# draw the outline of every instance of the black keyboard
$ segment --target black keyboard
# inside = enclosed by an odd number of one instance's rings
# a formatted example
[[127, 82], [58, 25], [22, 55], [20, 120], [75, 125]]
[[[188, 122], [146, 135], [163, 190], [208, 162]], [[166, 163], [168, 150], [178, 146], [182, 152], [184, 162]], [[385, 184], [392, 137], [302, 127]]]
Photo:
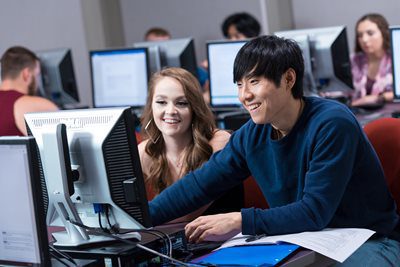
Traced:
[[186, 248], [187, 251], [193, 253], [193, 254], [197, 254], [206, 253], [211, 251], [219, 247], [223, 242], [202, 242], [200, 243], [187, 243]]

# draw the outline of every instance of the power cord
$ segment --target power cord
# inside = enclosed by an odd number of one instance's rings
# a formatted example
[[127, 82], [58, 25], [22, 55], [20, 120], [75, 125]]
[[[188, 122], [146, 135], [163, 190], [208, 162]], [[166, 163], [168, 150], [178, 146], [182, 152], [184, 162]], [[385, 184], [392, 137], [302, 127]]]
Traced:
[[[60, 256], [65, 259], [72, 263], [75, 266], [77, 266], [77, 264], [74, 259], [65, 253], [62, 252], [54, 247], [55, 246], [49, 245], [50, 252], [55, 259], [62, 262], [64, 265], [69, 266], [64, 262], [62, 261], [59, 256]], [[59, 255], [56, 255], [57, 254]]]
[[68, 267], [70, 266], [62, 260], [58, 255], [52, 252], [50, 252], [50, 255], [59, 262]]
[[167, 253], [171, 258], [172, 256], [173, 248], [171, 239], [170, 238], [167, 234], [161, 231], [153, 229], [148, 229], [130, 230], [122, 232], [118, 229], [115, 224], [113, 226], [111, 223], [109, 213], [109, 206], [104, 204], [103, 209], [104, 207], [104, 212], [109, 228], [109, 229], [103, 227], [101, 221], [101, 212], [97, 213], [99, 214], [99, 225], [102, 230], [106, 233], [117, 234], [124, 234], [132, 232], [145, 232], [156, 236], [160, 238], [164, 242]]
[[145, 233], [146, 233], [154, 235], [162, 239], [165, 244], [166, 250], [169, 256], [172, 257], [172, 252], [173, 248], [172, 241], [168, 234], [165, 233], [161, 231], [154, 229], [138, 229], [136, 230], [131, 230], [120, 232], [118, 233], [123, 234], [134, 232]]

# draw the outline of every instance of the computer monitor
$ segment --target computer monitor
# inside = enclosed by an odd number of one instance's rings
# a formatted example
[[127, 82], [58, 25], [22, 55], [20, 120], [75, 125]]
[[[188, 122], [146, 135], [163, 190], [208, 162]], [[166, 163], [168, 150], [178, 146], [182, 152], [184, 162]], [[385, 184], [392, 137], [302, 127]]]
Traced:
[[393, 85], [394, 99], [396, 102], [400, 101], [400, 25], [396, 26], [392, 26], [390, 27], [391, 51], [392, 60], [393, 80]]
[[30, 137], [0, 137], [0, 208], [1, 212], [0, 221], [0, 233], [1, 237], [0, 248], [0, 265], [25, 266], [50, 266], [50, 259], [48, 245], [48, 237], [43, 205], [38, 162], [38, 155], [34, 138]]
[[[353, 88], [351, 69], [351, 65], [350, 61], [346, 30], [345, 26], [338, 26], [332, 27], [308, 29], [304, 29], [276, 32], [275, 35], [295, 40], [299, 43], [302, 50], [305, 61], [305, 79], [309, 79], [308, 84], [305, 84], [304, 90], [305, 94], [316, 94], [321, 92], [340, 91], [348, 95]], [[306, 41], [308, 37], [308, 46]], [[311, 69], [311, 74], [309, 73]]]
[[60, 49], [55, 49], [36, 52], [36, 53], [40, 60], [41, 64], [42, 85], [43, 87], [40, 91], [43, 96], [49, 99], [61, 107], [70, 104], [76, 104], [80, 102], [76, 79], [74, 70], [71, 49], [62, 48]]
[[146, 103], [147, 98], [149, 74], [148, 63], [148, 55], [147, 48], [125, 48], [121, 49], [117, 49], [90, 51], [90, 56], [92, 84], [92, 89], [93, 103], [94, 107], [122, 107], [131, 106], [135, 108], [143, 107]]
[[57, 241], [54, 245], [61, 246], [77, 246], [108, 240], [98, 236], [90, 236], [82, 229], [74, 224], [71, 220], [85, 225], [102, 229], [107, 228], [113, 233], [120, 229], [140, 229], [150, 227], [151, 223], [143, 177], [136, 142], [133, 116], [131, 108], [98, 108], [96, 109], [66, 110], [54, 112], [25, 114], [28, 133], [35, 137], [40, 152], [49, 198], [49, 203], [47, 215], [47, 225], [64, 226], [68, 232], [54, 233], [53, 235]]
[[[133, 44], [134, 47], [145, 47], [149, 48], [150, 54], [150, 69], [153, 71], [157, 71], [164, 67], [180, 67], [187, 70], [192, 73], [196, 77], [198, 77], [197, 70], [197, 64], [195, 51], [194, 42], [193, 38], [183, 38], [179, 39], [174, 39], [162, 41], [158, 41], [138, 42]], [[157, 57], [157, 49], [159, 54]], [[156, 65], [159, 63], [160, 67]]]
[[238, 96], [238, 90], [236, 85], [233, 80], [233, 67], [235, 58], [240, 48], [248, 41], [245, 40], [241, 41], [211, 41], [207, 42], [207, 50], [209, 69], [210, 93], [210, 100], [212, 107], [240, 107], [241, 105]]

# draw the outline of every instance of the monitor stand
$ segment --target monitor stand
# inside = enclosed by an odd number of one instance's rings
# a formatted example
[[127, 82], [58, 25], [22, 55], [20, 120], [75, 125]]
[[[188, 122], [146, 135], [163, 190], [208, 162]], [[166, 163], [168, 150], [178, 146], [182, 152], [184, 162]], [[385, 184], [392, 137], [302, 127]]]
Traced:
[[[59, 232], [55, 232], [52, 234], [54, 238], [56, 241], [53, 245], [57, 247], [77, 247], [90, 245], [94, 245], [100, 243], [108, 242], [117, 241], [117, 239], [110, 237], [103, 236], [97, 235], [89, 235], [89, 239], [85, 240], [84, 239], [78, 240], [71, 240], [71, 236], [66, 232], [68, 231], [63, 231]], [[132, 232], [134, 233], [122, 234], [114, 234], [116, 237], [124, 239], [134, 239], [133, 243], [134, 242], [139, 242], [141, 239], [141, 235], [137, 232]]]

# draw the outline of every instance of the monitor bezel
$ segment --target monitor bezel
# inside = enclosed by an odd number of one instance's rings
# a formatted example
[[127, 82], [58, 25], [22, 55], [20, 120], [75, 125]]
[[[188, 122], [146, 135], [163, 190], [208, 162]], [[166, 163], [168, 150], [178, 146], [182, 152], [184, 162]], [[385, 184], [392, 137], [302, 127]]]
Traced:
[[[66, 107], [66, 106], [79, 104], [81, 100], [74, 62], [71, 48], [63, 47], [58, 48], [36, 51], [35, 53], [39, 59], [41, 70], [38, 94], [52, 101], [56, 104], [62, 108]], [[67, 65], [72, 68], [70, 68], [73, 78], [74, 87], [75, 91], [71, 94], [64, 86], [64, 79], [62, 79], [62, 72], [60, 72], [60, 65], [65, 59], [69, 59], [71, 64]], [[46, 73], [54, 67], [55, 67], [60, 77], [57, 77], [57, 79], [51, 81], [59, 86], [48, 88], [47, 89], [48, 85], [45, 81], [46, 77]], [[48, 54], [56, 54], [57, 56], [62, 55], [59, 59], [57, 66], [50, 64], [46, 59]]]
[[[351, 95], [354, 91], [352, 80], [350, 53], [347, 40], [347, 27], [344, 25], [340, 25], [336, 26], [296, 29], [277, 31], [273, 34], [286, 39], [291, 39], [297, 42], [296, 37], [307, 35], [309, 38], [309, 42], [311, 65], [311, 76], [314, 80], [312, 83], [312, 90], [309, 90], [310, 95], [317, 95], [320, 93], [340, 91], [345, 95]], [[348, 54], [346, 61], [347, 65], [339, 65], [334, 52], [338, 44], [341, 44], [340, 41], [346, 45], [341, 47], [347, 50], [341, 54]], [[337, 66], [340, 66], [343, 71], [343, 66], [347, 66], [347, 73], [350, 77], [350, 80], [341, 79], [337, 72]], [[328, 69], [328, 76], [325, 74]], [[322, 41], [325, 38], [329, 39]], [[304, 90], [305, 93], [308, 90]]]
[[[246, 39], [244, 40], [233, 40], [235, 41], [229, 40], [215, 40], [207, 41], [206, 43], [207, 59], [208, 63], [209, 83], [210, 104], [212, 108], [241, 108], [242, 105], [238, 99], [238, 103], [234, 104], [217, 104], [213, 103], [213, 96], [212, 91], [213, 93], [212, 84], [212, 80], [210, 70], [210, 54], [209, 50], [212, 45], [228, 44], [243, 43], [244, 46], [249, 40], [250, 39]], [[232, 71], [233, 73], [233, 68]]]
[[[195, 41], [193, 37], [183, 37], [181, 38], [175, 38], [166, 40], [137, 42], [133, 43], [133, 47], [142, 47], [153, 48], [158, 47], [158, 53], [160, 64], [161, 69], [171, 67], [177, 67], [182, 68], [190, 72], [194, 76], [198, 79], [197, 68], [198, 68], [197, 63], [196, 50], [195, 45]], [[188, 69], [188, 65], [182, 67], [182, 55], [186, 54], [189, 48], [191, 53], [189, 68]], [[181, 46], [182, 49], [177, 57], [171, 57], [171, 47], [175, 47], [172, 45], [181, 45], [185, 43], [185, 46]], [[170, 64], [170, 61], [179, 61], [179, 64]]]
[[[149, 51], [147, 47], [124, 47], [122, 48], [111, 48], [107, 49], [91, 50], [89, 52], [90, 74], [91, 89], [92, 97], [92, 106], [95, 108], [105, 108], [120, 107], [124, 107], [129, 106], [134, 109], [141, 109], [145, 106], [146, 102], [144, 105], [131, 105], [127, 104], [115, 105], [102, 105], [100, 106], [96, 105], [95, 95], [94, 80], [93, 66], [92, 57], [93, 54], [104, 53], [116, 52], [133, 51], [145, 51], [146, 63], [147, 86], [146, 90], [147, 90], [146, 94], [148, 94], [148, 83], [150, 79], [149, 53]], [[147, 100], [147, 95], [146, 98]]]
[[[390, 46], [392, 66], [392, 71], [393, 85], [392, 89], [393, 91], [394, 101], [399, 102], [400, 102], [400, 82], [397, 85], [395, 77], [400, 75], [400, 69], [398, 70], [397, 71], [397, 75], [396, 75], [396, 71], [394, 62], [395, 62], [394, 48], [393, 43], [394, 45], [393, 32], [396, 31], [400, 32], [400, 25], [394, 25], [389, 27], [390, 41]], [[400, 66], [400, 51], [397, 60], [398, 62], [399, 60], [399, 68]], [[396, 87], [399, 87], [397, 91], [396, 88]], [[399, 80], [400, 80], [400, 76], [399, 78]], [[398, 90], [398, 95], [397, 93]]]
[[[34, 137], [0, 137], [0, 145], [24, 145], [27, 149], [27, 159], [29, 163], [29, 174], [30, 181], [33, 200], [33, 206], [34, 210], [36, 227], [38, 242], [40, 259], [41, 263], [37, 265], [35, 264], [32, 266], [50, 266], [50, 259], [49, 244], [47, 228], [46, 221], [45, 217], [39, 215], [45, 215], [45, 209], [43, 201], [43, 194], [41, 185], [40, 180], [40, 174], [39, 165], [33, 164], [34, 162], [40, 165], [38, 158], [39, 158], [38, 151]], [[0, 263], [9, 264], [11, 263], [8, 261], [4, 261], [0, 260]], [[10, 262], [13, 264], [20, 263], [25, 265], [25, 262]]]

